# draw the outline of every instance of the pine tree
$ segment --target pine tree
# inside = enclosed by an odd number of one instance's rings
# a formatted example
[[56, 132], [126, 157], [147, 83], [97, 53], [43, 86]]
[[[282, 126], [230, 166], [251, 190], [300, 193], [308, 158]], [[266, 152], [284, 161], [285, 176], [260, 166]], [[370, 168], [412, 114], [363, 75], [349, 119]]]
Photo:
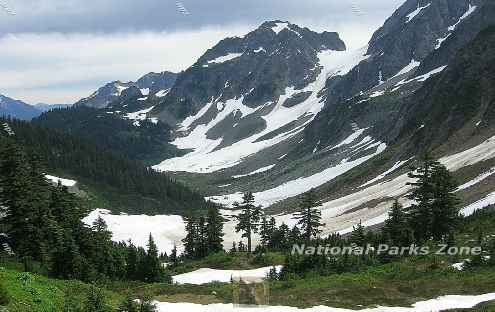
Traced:
[[252, 251], [252, 234], [257, 232], [259, 227], [259, 223], [261, 215], [261, 208], [254, 205], [254, 198], [253, 193], [249, 192], [244, 194], [242, 204], [237, 203], [233, 204], [236, 209], [241, 210], [240, 214], [235, 217], [238, 221], [236, 228], [236, 232], [243, 232], [242, 237], [247, 239], [248, 243], [247, 250], [250, 254]]
[[185, 222], [186, 237], [182, 240], [184, 248], [184, 256], [188, 258], [193, 259], [197, 256], [197, 239], [198, 235], [197, 230], [197, 226], [194, 218], [192, 217], [183, 217], [183, 218]]
[[271, 240], [273, 235], [273, 232], [271, 231], [270, 230], [266, 216], [267, 215], [263, 215], [260, 226], [260, 228], [261, 246], [265, 247], [265, 248], [269, 246]]
[[202, 258], [206, 257], [208, 252], [207, 247], [207, 226], [205, 218], [201, 216], [198, 221], [197, 228], [198, 233], [197, 238], [197, 256], [198, 258]]
[[216, 206], [212, 206], [208, 208], [207, 221], [207, 245], [208, 253], [215, 253], [223, 251], [223, 244], [224, 238], [223, 240], [224, 234], [223, 229], [225, 220]]
[[406, 246], [411, 243], [410, 238], [408, 225], [407, 221], [407, 217], [403, 209], [403, 206], [396, 200], [393, 205], [389, 217], [385, 222], [385, 224], [382, 230], [384, 237], [388, 238], [390, 243], [395, 246]]
[[170, 261], [172, 265], [174, 267], [178, 265], [179, 261], [178, 257], [178, 253], [176, 244], [174, 244], [172, 251], [170, 255]]
[[361, 219], [360, 221], [357, 225], [353, 227], [353, 230], [350, 237], [350, 242], [357, 245], [358, 246], [365, 246], [366, 242], [366, 239], [365, 228], [362, 224]]
[[299, 211], [295, 213], [294, 218], [298, 221], [297, 224], [301, 227], [304, 239], [308, 242], [314, 237], [318, 236], [321, 232], [320, 227], [325, 226], [321, 222], [321, 211], [317, 207], [321, 206], [321, 204], [316, 198], [315, 190], [311, 190], [304, 194], [300, 199]]
[[409, 222], [414, 234], [415, 239], [419, 242], [423, 242], [431, 238], [438, 240], [445, 240], [454, 230], [458, 223], [457, 199], [454, 193], [457, 186], [449, 172], [443, 165], [433, 159], [428, 153], [423, 158], [421, 166], [408, 175], [417, 181], [408, 184], [413, 186], [412, 191], [408, 194], [408, 198], [414, 202], [408, 210]]
[[156, 245], [150, 232], [147, 251], [146, 260], [146, 267], [145, 280], [152, 283], [162, 281], [163, 277], [164, 271], [159, 259], [158, 254], [158, 250]]
[[101, 290], [93, 286], [89, 289], [86, 299], [85, 303], [84, 312], [110, 312], [111, 310], [107, 304], [103, 293]]
[[138, 275], [137, 274], [138, 272], [139, 262], [137, 249], [133, 244], [131, 240], [129, 240], [127, 249], [126, 266], [126, 278], [130, 280], [134, 280], [138, 279]]
[[236, 253], [237, 251], [237, 249], [236, 242], [234, 241], [230, 250], [230, 253]]
[[446, 240], [455, 230], [459, 223], [458, 209], [457, 205], [459, 201], [454, 193], [458, 187], [450, 173], [445, 166], [438, 164], [434, 169], [432, 175], [432, 182], [434, 186], [434, 192], [433, 190], [434, 199], [432, 206], [432, 219], [431, 224], [432, 228], [431, 231], [434, 239], [439, 240]]
[[432, 181], [432, 174], [438, 163], [434, 161], [430, 154], [426, 153], [423, 157], [422, 162], [420, 167], [414, 170], [408, 174], [409, 178], [415, 179], [415, 182], [407, 183], [413, 187], [411, 192], [406, 196], [414, 202], [407, 211], [408, 212], [409, 222], [414, 234], [415, 239], [419, 242], [423, 242], [431, 236], [432, 216], [431, 206], [433, 202], [434, 188]]

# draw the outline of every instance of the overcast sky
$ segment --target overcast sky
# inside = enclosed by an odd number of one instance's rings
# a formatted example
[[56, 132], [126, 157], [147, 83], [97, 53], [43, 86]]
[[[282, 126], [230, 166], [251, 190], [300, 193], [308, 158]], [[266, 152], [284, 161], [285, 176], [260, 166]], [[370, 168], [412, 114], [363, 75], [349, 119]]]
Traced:
[[365, 45], [373, 33], [405, 0], [205, 0], [183, 0], [179, 2], [191, 13], [187, 16], [181, 13], [175, 0], [0, 0], [0, 4], [5, 5], [17, 15], [9, 14], [0, 8], [0, 93], [32, 103], [72, 103], [88, 95], [105, 83], [116, 80], [128, 81], [134, 80], [151, 71], [159, 72], [164, 70], [177, 71], [184, 70], [209, 48], [227, 36], [243, 35], [254, 29], [266, 20], [286, 20], [317, 31], [338, 31], [350, 49]]

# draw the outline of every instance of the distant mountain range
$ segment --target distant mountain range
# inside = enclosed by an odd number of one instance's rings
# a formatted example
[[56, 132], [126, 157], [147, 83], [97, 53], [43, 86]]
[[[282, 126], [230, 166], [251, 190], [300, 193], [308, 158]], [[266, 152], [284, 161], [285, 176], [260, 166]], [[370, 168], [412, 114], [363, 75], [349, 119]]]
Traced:
[[59, 108], [66, 108], [70, 106], [69, 104], [50, 104], [40, 103], [33, 105], [28, 104], [22, 101], [11, 98], [0, 94], [0, 116], [16, 118], [22, 120], [30, 120], [40, 115], [44, 112]]
[[107, 84], [96, 91], [88, 97], [81, 100], [74, 104], [75, 107], [85, 106], [95, 108], [104, 108], [118, 101], [124, 101], [129, 98], [144, 100], [149, 96], [155, 96], [159, 97], [164, 95], [174, 84], [177, 77], [177, 74], [165, 71], [160, 73], [149, 73], [139, 79], [135, 82], [127, 82], [115, 81]]

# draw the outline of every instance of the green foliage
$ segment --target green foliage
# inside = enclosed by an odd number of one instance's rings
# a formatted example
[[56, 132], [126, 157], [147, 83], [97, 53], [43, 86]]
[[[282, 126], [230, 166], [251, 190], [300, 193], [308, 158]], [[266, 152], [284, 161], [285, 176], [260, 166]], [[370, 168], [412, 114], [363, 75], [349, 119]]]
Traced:
[[99, 289], [95, 287], [91, 287], [88, 291], [84, 306], [84, 312], [111, 312], [111, 309], [106, 301], [105, 297], [102, 291]]
[[458, 212], [457, 205], [458, 201], [454, 193], [457, 186], [449, 172], [443, 165], [436, 161], [428, 153], [423, 156], [421, 165], [416, 170], [409, 173], [409, 177], [415, 179], [415, 182], [409, 183], [414, 189], [408, 194], [408, 198], [414, 202], [408, 210], [409, 223], [417, 242], [424, 242], [432, 238], [436, 240], [446, 240], [458, 225]]
[[106, 114], [107, 109], [100, 110], [87, 107], [72, 107], [65, 109], [59, 109], [44, 113], [39, 117], [32, 121], [35, 125], [62, 131], [73, 136], [80, 137], [93, 142], [102, 149], [114, 151], [131, 159], [143, 161], [147, 162], [152, 161], [161, 160], [179, 155], [178, 150], [172, 145], [168, 143], [170, 140], [170, 128], [166, 124], [160, 123], [155, 124], [148, 121], [140, 121], [140, 127], [133, 126], [133, 121], [127, 120], [115, 114]]
[[304, 237], [306, 241], [310, 241], [312, 237], [317, 237], [321, 232], [320, 227], [325, 226], [321, 222], [321, 210], [317, 208], [322, 205], [317, 199], [314, 190], [310, 190], [310, 191], [304, 194], [303, 195], [300, 200], [299, 210], [295, 213], [294, 218], [298, 221], [297, 223], [301, 228]]
[[207, 217], [200, 216], [199, 218], [191, 217], [184, 217], [186, 234], [186, 237], [182, 240], [185, 247], [184, 256], [191, 259], [196, 259], [205, 257], [210, 254], [223, 251], [223, 228], [225, 220], [217, 207], [210, 207], [207, 213]]
[[[259, 227], [259, 223], [261, 216], [261, 208], [254, 205], [254, 198], [253, 193], [249, 192], [244, 194], [242, 203], [234, 203], [234, 207], [238, 210], [242, 211], [236, 216], [238, 222], [235, 228], [236, 232], [242, 232], [242, 237], [246, 238], [248, 242], [247, 250], [250, 254], [252, 250], [252, 234], [258, 232]], [[242, 245], [240, 249], [244, 249]]]
[[[67, 175], [74, 176], [82, 184], [87, 184], [99, 197], [108, 198], [108, 202], [118, 202], [113, 207], [125, 210], [126, 205], [137, 211], [146, 209], [145, 213], [176, 213], [183, 214], [187, 211], [199, 210], [214, 205], [205, 201], [203, 196], [198, 193], [175, 181], [165, 174], [157, 172], [137, 161], [131, 160], [120, 154], [108, 150], [84, 139], [68, 135], [57, 131], [44, 128], [20, 121], [8, 120], [15, 132], [15, 138], [18, 144], [28, 151], [30, 155], [40, 155], [50, 172], [62, 172]], [[130, 145], [133, 149], [137, 147]]]
[[3, 286], [3, 282], [0, 282], [0, 306], [6, 306], [10, 301], [10, 297], [4, 285]]

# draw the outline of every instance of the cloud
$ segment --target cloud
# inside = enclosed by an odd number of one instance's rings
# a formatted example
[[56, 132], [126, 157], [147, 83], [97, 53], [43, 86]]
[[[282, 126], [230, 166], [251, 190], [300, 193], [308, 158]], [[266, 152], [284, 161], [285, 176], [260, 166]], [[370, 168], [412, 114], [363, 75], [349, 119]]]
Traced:
[[16, 16], [5, 15], [0, 21], [0, 93], [31, 102], [44, 102], [71, 103], [88, 95], [105, 83], [115, 80], [134, 80], [148, 72], [165, 70], [178, 71], [185, 69], [209, 48], [225, 37], [245, 34], [267, 20], [281, 19], [290, 21], [317, 31], [338, 31], [348, 47], [355, 48], [365, 45], [371, 35], [404, 0], [354, 0], [349, 2], [333, 0], [310, 0], [306, 1], [284, 0], [251, 0], [247, 1], [215, 0], [204, 1], [184, 0], [179, 1], [190, 14], [186, 15], [179, 11], [176, 0], [25, 0], [17, 2], [9, 2], [9, 7], [17, 12]]
[[31, 102], [44, 102], [71, 103], [93, 92], [98, 87], [113, 80], [135, 80], [148, 72], [168, 70], [178, 72], [193, 64], [204, 52], [204, 48], [215, 44], [226, 36], [242, 35], [248, 32], [248, 28], [240, 26], [231, 28], [227, 31], [217, 28], [209, 28], [191, 32], [161, 33], [146, 32], [115, 34], [21, 34], [0, 39], [0, 66], [2, 70], [0, 76], [0, 93]]

